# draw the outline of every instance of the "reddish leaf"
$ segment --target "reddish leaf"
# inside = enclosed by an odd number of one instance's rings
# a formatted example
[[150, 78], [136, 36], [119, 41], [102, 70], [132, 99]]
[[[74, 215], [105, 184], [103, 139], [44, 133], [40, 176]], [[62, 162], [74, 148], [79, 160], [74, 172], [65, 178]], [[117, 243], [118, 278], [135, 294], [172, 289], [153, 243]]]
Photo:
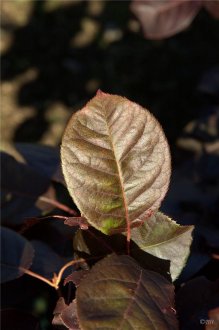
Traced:
[[78, 226], [82, 229], [84, 230], [88, 229], [88, 224], [87, 220], [83, 217], [69, 217], [64, 221], [64, 225], [65, 224], [69, 226]]
[[178, 329], [178, 324], [173, 307], [174, 295], [174, 287], [164, 278], [155, 272], [143, 270], [130, 256], [124, 256], [110, 255], [99, 262], [94, 266], [86, 277], [81, 282], [76, 292], [76, 300], [79, 323], [80, 327], [84, 330], [101, 329], [113, 329], [118, 330], [133, 329], [147, 329], [174, 330]]
[[169, 185], [170, 171], [170, 158], [168, 145], [162, 129], [157, 121], [147, 110], [123, 97], [103, 93], [99, 91], [95, 97], [80, 111], [73, 115], [67, 127], [63, 137], [61, 152], [63, 170], [69, 191], [82, 214], [92, 226], [109, 235], [113, 229], [128, 229], [139, 220], [145, 220], [150, 213], [158, 209]]
[[[114, 253], [119, 254], [126, 254], [126, 239], [125, 235], [120, 234], [109, 236], [102, 233], [93, 228], [89, 228], [87, 231], [78, 230], [74, 236], [73, 245], [74, 249], [78, 255], [85, 258], [89, 255], [96, 258], [94, 259], [88, 259], [87, 261], [91, 266], [94, 261], [96, 262], [97, 258], [101, 259], [108, 254]], [[170, 268], [170, 261], [158, 258], [150, 254], [145, 252], [141, 249], [131, 239], [130, 246], [130, 256], [134, 258], [138, 263], [143, 268], [157, 272], [171, 281], [171, 277], [169, 276]]]
[[219, 1], [217, 0], [213, 1], [215, 0], [205, 0], [203, 6], [204, 4], [204, 6], [214, 18], [219, 19]]
[[55, 308], [54, 313], [53, 311], [54, 317], [52, 323], [54, 325], [63, 326], [70, 330], [80, 330], [78, 323], [77, 317], [76, 304], [74, 299], [69, 305], [65, 304], [64, 298], [62, 297], [60, 297]]
[[192, 1], [186, 0], [133, 0], [131, 5], [131, 9], [138, 18], [141, 23], [145, 37], [149, 39], [161, 39], [169, 37], [177, 33], [182, 31], [188, 27], [200, 9], [202, 4], [201, 0]]
[[70, 282], [73, 282], [76, 287], [80, 284], [81, 280], [87, 275], [89, 271], [85, 270], [77, 270], [79, 271], [75, 271], [66, 277], [64, 281], [64, 285], [65, 285]]

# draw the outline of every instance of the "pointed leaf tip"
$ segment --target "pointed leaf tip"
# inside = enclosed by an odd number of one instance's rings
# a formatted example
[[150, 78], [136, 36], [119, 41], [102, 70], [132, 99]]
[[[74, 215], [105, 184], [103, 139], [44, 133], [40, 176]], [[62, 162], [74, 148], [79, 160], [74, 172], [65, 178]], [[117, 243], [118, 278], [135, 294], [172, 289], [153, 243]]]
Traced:
[[101, 89], [98, 89], [96, 95], [97, 96], [101, 96], [106, 95], [104, 92], [103, 93]]
[[135, 228], [131, 231], [131, 236], [133, 241], [144, 251], [162, 259], [170, 260], [170, 271], [173, 282], [178, 277], [185, 265], [187, 259], [190, 252], [190, 248], [192, 241], [192, 232], [194, 228], [193, 226], [181, 226], [171, 219], [165, 215], [160, 212], [158, 212], [145, 221], [141, 227]]

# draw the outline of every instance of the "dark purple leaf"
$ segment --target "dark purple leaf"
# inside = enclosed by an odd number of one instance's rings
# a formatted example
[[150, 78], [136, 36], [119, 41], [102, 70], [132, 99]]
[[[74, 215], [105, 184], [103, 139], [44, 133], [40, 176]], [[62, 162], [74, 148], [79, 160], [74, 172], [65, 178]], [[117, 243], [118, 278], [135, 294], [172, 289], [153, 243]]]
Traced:
[[205, 0], [203, 4], [204, 6], [215, 19], [219, 19], [219, 1], [217, 0]]
[[60, 297], [58, 301], [55, 309], [53, 313], [54, 317], [52, 323], [53, 325], [62, 326], [70, 330], [80, 330], [78, 323], [77, 317], [76, 304], [74, 299], [68, 306], [65, 302], [63, 297]]
[[88, 224], [87, 220], [83, 217], [68, 217], [64, 222], [66, 225], [71, 226], [78, 226], [82, 229], [84, 230], [88, 229]]
[[65, 285], [70, 282], [73, 282], [76, 287], [80, 284], [81, 280], [87, 275], [89, 271], [87, 270], [77, 270], [79, 271], [75, 271], [66, 277], [64, 281], [64, 285]]
[[13, 231], [9, 229], [5, 228], [1, 228], [1, 282], [6, 282], [14, 279], [19, 277], [23, 275], [25, 271], [25, 269], [29, 269], [32, 263], [33, 258], [34, 254], [34, 250], [30, 242], [20, 235]]
[[[52, 278], [54, 273], [58, 273], [61, 268], [71, 259], [67, 258], [64, 258], [60, 256], [55, 252], [54, 252], [50, 246], [40, 241], [35, 240], [31, 241], [35, 251], [32, 267], [31, 265], [31, 270], [47, 278]], [[70, 272], [69, 268], [65, 271]]]
[[81, 282], [76, 292], [76, 300], [79, 325], [83, 330], [100, 329], [113, 329], [117, 330], [121, 329], [147, 329], [174, 330], [178, 330], [178, 324], [174, 309], [174, 288], [172, 284], [160, 275], [154, 272], [142, 269], [130, 256], [124, 256], [111, 255], [96, 263], [88, 274]]
[[74, 299], [68, 306], [61, 314], [61, 319], [62, 319], [64, 324], [69, 327], [70, 330], [77, 330], [81, 329], [79, 327], [77, 315], [76, 303]]
[[25, 196], [29, 196], [33, 198], [37, 198], [37, 197], [45, 192], [48, 187], [50, 182], [46, 176], [28, 166], [28, 165], [21, 163], [17, 161], [11, 156], [3, 152], [1, 155], [1, 167], [4, 174], [1, 179], [1, 184], [3, 190], [9, 193], [13, 193], [17, 195]]
[[17, 161], [11, 156], [5, 153], [1, 153], [1, 172], [5, 174], [1, 176], [1, 186], [3, 194], [1, 203], [2, 203], [2, 223], [18, 224], [22, 223], [25, 217], [29, 217], [34, 215], [38, 215], [42, 212], [35, 204], [38, 197], [44, 194], [48, 189], [50, 184], [50, 180], [45, 176], [31, 168], [27, 165]]
[[[74, 250], [82, 257], [86, 257], [88, 255], [98, 258], [102, 258], [106, 255], [114, 252], [118, 254], [126, 254], [126, 236], [119, 234], [109, 236], [102, 233], [93, 228], [89, 227], [89, 230], [78, 230], [75, 235], [73, 241]], [[151, 270], [159, 273], [168, 279], [170, 279], [169, 273], [170, 267], [170, 261], [168, 260], [161, 259], [143, 251], [143, 250], [138, 247], [138, 245], [131, 240], [130, 245], [130, 254], [143, 268]], [[93, 264], [91, 259], [91, 263], [88, 261], [89, 264]], [[97, 259], [92, 260], [96, 261]]]
[[37, 144], [23, 143], [16, 143], [15, 147], [25, 160], [26, 162], [31, 168], [44, 175], [48, 178], [51, 179], [55, 174], [60, 164], [60, 153], [59, 148], [57, 148], [49, 146]]

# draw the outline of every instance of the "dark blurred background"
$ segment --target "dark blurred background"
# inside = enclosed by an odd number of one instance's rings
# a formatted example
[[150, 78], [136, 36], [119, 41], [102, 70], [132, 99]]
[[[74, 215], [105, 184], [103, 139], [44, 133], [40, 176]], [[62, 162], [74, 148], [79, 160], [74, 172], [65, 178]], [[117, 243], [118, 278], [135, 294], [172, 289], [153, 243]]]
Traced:
[[99, 88], [105, 92], [124, 96], [150, 110], [161, 123], [171, 147], [173, 174], [169, 192], [162, 206], [163, 211], [174, 218], [180, 224], [196, 224], [192, 254], [180, 280], [182, 282], [196, 275], [203, 275], [212, 281], [219, 277], [218, 259], [214, 256], [219, 256], [219, 82], [219, 21], [202, 8], [188, 29], [169, 38], [155, 41], [144, 38], [140, 23], [131, 11], [129, 1], [67, 1], [59, 0], [31, 1], [2, 1], [1, 20], [1, 60], [2, 68], [1, 73], [2, 83], [1, 87], [2, 149], [14, 154], [14, 143], [23, 142], [40, 143], [53, 146], [59, 146], [65, 125], [73, 112], [80, 109], [96, 92]]
[[[187, 30], [172, 37], [161, 41], [152, 41], [144, 39], [138, 19], [131, 13], [129, 1], [23, 1], [2, 1], [2, 119], [4, 123], [2, 130], [2, 139], [6, 142], [39, 142], [55, 145], [59, 144], [63, 128], [72, 112], [81, 108], [96, 92], [98, 88], [106, 92], [119, 94], [125, 96], [149, 109], [160, 121], [171, 144], [175, 143], [182, 133], [185, 126], [193, 120], [212, 112], [218, 101], [218, 94], [213, 96], [218, 81], [212, 81], [214, 74], [218, 75], [219, 55], [219, 21], [212, 18], [203, 8]], [[208, 72], [213, 76], [202, 84], [203, 77]]]

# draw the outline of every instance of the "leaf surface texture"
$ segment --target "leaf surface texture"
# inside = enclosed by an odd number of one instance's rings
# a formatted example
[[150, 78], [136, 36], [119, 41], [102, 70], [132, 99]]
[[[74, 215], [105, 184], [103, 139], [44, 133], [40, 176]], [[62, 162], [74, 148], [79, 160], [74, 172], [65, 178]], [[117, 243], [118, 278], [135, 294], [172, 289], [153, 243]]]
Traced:
[[166, 259], [171, 261], [170, 267], [170, 271], [172, 279], [175, 280], [179, 275], [184, 267], [190, 251], [190, 246], [192, 242], [192, 232], [194, 228], [193, 226], [181, 226], [171, 219], [165, 215], [160, 212], [158, 212], [152, 216], [144, 222], [142, 226], [137, 228], [132, 229], [131, 234], [132, 239], [142, 250], [162, 259]]
[[158, 209], [168, 187], [170, 175], [170, 158], [168, 145], [161, 127], [157, 121], [147, 110], [123, 97], [98, 92], [96, 96], [81, 110], [72, 116], [63, 137], [61, 152], [63, 172], [70, 193], [81, 212], [91, 225], [105, 233], [108, 234], [114, 229], [131, 227], [137, 219], [144, 220], [154, 210]]
[[169, 330], [178, 329], [177, 319], [172, 309], [173, 305], [174, 289], [171, 283], [160, 275], [154, 272], [145, 270], [138, 265], [130, 256], [124, 256], [110, 255], [96, 264], [80, 284], [76, 293], [76, 299], [79, 324], [83, 330], [100, 329], [104, 330], [108, 329], [123, 330], [150, 330], [154, 329], [159, 330]]

